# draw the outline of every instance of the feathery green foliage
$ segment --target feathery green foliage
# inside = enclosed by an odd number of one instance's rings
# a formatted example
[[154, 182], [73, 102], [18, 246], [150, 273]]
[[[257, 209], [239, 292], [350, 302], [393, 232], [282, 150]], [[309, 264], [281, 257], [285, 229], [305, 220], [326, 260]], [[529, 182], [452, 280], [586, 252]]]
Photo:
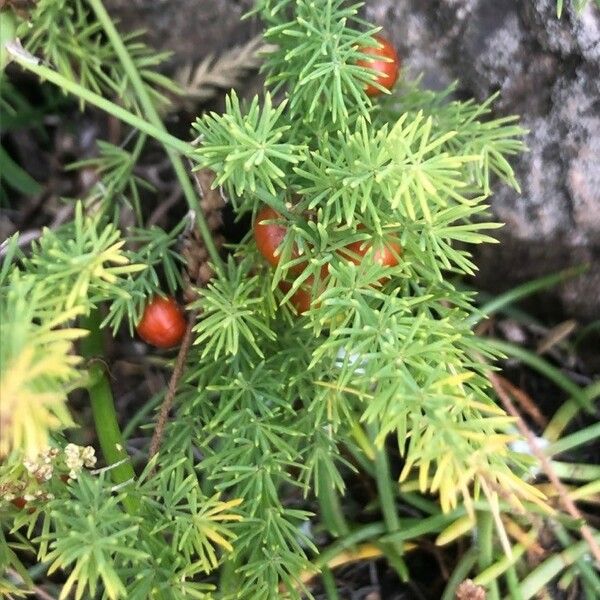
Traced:
[[[117, 56], [115, 49], [104, 37], [101, 24], [93, 19], [89, 4], [84, 0], [39, 0], [35, 4], [28, 21], [21, 26], [17, 33], [26, 36], [26, 47], [32, 54], [42, 50], [44, 55], [59, 72], [68, 78], [77, 81], [90, 90], [110, 96], [117, 96], [126, 107], [137, 110], [138, 103], [131, 87], [131, 83]], [[168, 104], [168, 99], [164, 92], [178, 93], [178, 87], [155, 69], [168, 57], [170, 53], [155, 53], [139, 40], [140, 32], [127, 35], [124, 39], [128, 51], [150, 91], [154, 102], [158, 105]]]
[[[66, 572], [61, 596], [170, 600], [228, 598], [264, 600], [307, 597], [306, 577], [340, 551], [366, 541], [380, 546], [402, 578], [411, 576], [402, 555], [420, 535], [435, 535], [440, 546], [475, 530], [478, 558], [467, 553], [456, 574], [475, 572], [496, 598], [501, 580], [511, 594], [523, 578], [529, 591], [545, 578], [545, 571], [527, 577], [514, 566], [526, 550], [506, 535], [520, 528], [535, 540], [538, 525], [527, 514], [548, 515], [543, 492], [529, 481], [534, 460], [516, 450], [514, 421], [497, 404], [486, 375], [499, 350], [473, 334], [470, 326], [482, 317], [471, 294], [453, 283], [455, 277], [475, 273], [470, 246], [493, 241], [486, 203], [495, 181], [519, 189], [509, 159], [523, 150], [522, 131], [514, 117], [492, 118], [492, 99], [483, 103], [452, 100], [453, 89], [433, 93], [405, 80], [388, 96], [373, 101], [363, 90], [376, 74], [359, 64], [378, 29], [358, 18], [361, 5], [338, 0], [258, 0], [252, 13], [263, 19], [271, 49], [264, 62], [268, 90], [246, 103], [231, 91], [222, 114], [204, 114], [192, 125], [199, 136], [193, 146], [166, 134], [154, 109], [175, 86], [154, 69], [165, 56], [115, 32], [99, 0], [40, 0], [17, 30], [28, 50], [51, 64], [34, 70], [85, 94], [87, 101], [131, 122], [132, 112], [169, 153], [182, 152], [215, 173], [214, 187], [222, 188], [238, 216], [255, 216], [265, 203], [280, 213], [286, 231], [275, 270], [266, 265], [249, 233], [187, 307], [198, 316], [160, 451], [117, 487], [110, 482], [118, 463], [94, 472], [90, 450], [69, 445], [67, 428], [75, 425], [66, 404], [71, 391], [102, 386], [105, 412], [113, 412], [110, 382], [87, 351], [83, 362], [72, 342], [89, 333], [76, 320], [86, 315], [95, 340], [101, 327], [116, 333], [125, 322], [132, 333], [147, 300], [156, 293], [180, 293], [185, 260], [179, 244], [188, 216], [167, 232], [148, 224], [141, 195], [153, 190], [134, 170], [148, 140], [136, 131], [120, 145], [100, 142], [98, 155], [70, 166], [95, 170], [98, 179], [86, 197], [74, 203], [74, 220], [41, 236], [26, 253], [17, 249], [17, 237], [7, 244], [0, 272], [1, 333], [0, 384], [3, 400], [0, 481], [0, 565], [11, 577], [0, 577], [0, 591], [16, 596], [32, 585], [20, 560], [31, 547], [53, 571]], [[351, 506], [339, 509], [349, 476], [358, 470], [378, 491], [369, 509], [383, 521], [360, 526]], [[311, 528], [340, 538], [320, 559]], [[374, 260], [375, 249], [395, 243], [393, 267]], [[561, 515], [560, 544], [572, 544], [577, 528]], [[311, 309], [300, 315], [294, 307], [294, 294], [309, 290]], [[588, 590], [597, 583], [574, 550], [573, 560]], [[189, 174], [172, 161], [191, 209]], [[201, 214], [195, 214], [207, 248], [215, 248]], [[107, 415], [96, 417], [96, 432], [103, 445]], [[387, 452], [401, 457], [402, 469], [391, 473]], [[33, 71], [31, 57], [11, 54], [18, 64]], [[116, 97], [130, 112], [124, 114], [108, 99]], [[457, 582], [450, 579], [445, 597], [453, 597]], [[568, 445], [589, 442], [589, 431]], [[136, 227], [121, 228], [125, 214]]]

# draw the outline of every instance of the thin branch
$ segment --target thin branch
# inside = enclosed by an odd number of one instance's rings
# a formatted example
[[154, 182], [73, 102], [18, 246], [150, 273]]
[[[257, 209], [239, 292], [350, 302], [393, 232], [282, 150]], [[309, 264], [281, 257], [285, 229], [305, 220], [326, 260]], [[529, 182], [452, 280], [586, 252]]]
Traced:
[[514, 385], [509, 381], [503, 377], [496, 375], [503, 388], [508, 391], [519, 404], [523, 411], [527, 413], [531, 418], [543, 431], [547, 426], [547, 420], [528, 394], [518, 387]]
[[149, 456], [149, 460], [156, 455], [160, 448], [165, 428], [168, 421], [170, 411], [176, 394], [177, 388], [185, 366], [186, 360], [192, 341], [192, 329], [196, 319], [196, 312], [190, 314], [184, 337], [182, 341], [176, 361], [160, 411], [150, 445]]
[[562, 504], [566, 511], [574, 518], [582, 522], [580, 529], [580, 533], [587, 543], [599, 567], [600, 565], [600, 548], [577, 506], [570, 496], [566, 488], [556, 474], [549, 459], [540, 447], [539, 447], [534, 434], [529, 428], [517, 410], [509, 395], [505, 390], [502, 385], [501, 379], [494, 373], [489, 373], [488, 377], [497, 394], [508, 413], [516, 419], [516, 423], [519, 430], [526, 439], [532, 452], [540, 462], [543, 470], [549, 480], [555, 488]]

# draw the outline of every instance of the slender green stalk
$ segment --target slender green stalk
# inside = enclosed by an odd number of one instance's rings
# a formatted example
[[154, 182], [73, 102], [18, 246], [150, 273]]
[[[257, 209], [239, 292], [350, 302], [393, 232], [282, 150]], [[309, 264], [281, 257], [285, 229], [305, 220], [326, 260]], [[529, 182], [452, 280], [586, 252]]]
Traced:
[[[122, 484], [135, 479], [135, 473], [125, 448], [123, 438], [118, 423], [112, 392], [102, 361], [104, 353], [102, 335], [99, 327], [100, 319], [97, 312], [93, 311], [90, 315], [84, 318], [82, 325], [91, 332], [81, 342], [81, 353], [89, 362], [90, 383], [88, 390], [96, 431], [102, 452], [107, 465], [114, 465], [110, 472], [113, 480], [116, 484]], [[131, 512], [136, 512], [138, 508], [138, 502], [130, 497], [125, 497], [126, 508]]]
[[[387, 455], [384, 448], [377, 448], [374, 444], [375, 460], [375, 474], [382, 511], [389, 535], [400, 531], [400, 520], [398, 516], [395, 499], [394, 485], [391, 479]], [[369, 430], [372, 440], [374, 440], [378, 430], [371, 424]], [[398, 544], [400, 552], [401, 554], [401, 544]]]
[[572, 449], [597, 439], [600, 439], [600, 422], [576, 432], [570, 435], [566, 436], [547, 447], [543, 450], [549, 457]]
[[[101, 0], [88, 0], [98, 20], [102, 25], [131, 82], [147, 120], [158, 129], [166, 133], [166, 129], [154, 105], [140, 74], [110, 16], [106, 10]], [[210, 231], [198, 202], [197, 196], [181, 158], [176, 150], [165, 144], [165, 150], [170, 160], [190, 209], [195, 211], [198, 228], [214, 265], [217, 270], [222, 270], [222, 262]], [[183, 155], [190, 154], [188, 149]]]
[[418, 537], [435, 533], [439, 533], [459, 518], [466, 514], [466, 509], [463, 507], [459, 507], [447, 514], [439, 513], [433, 516], [412, 521], [418, 521], [413, 525], [404, 524], [404, 528], [400, 531], [386, 535], [382, 540], [387, 543], [399, 543], [408, 541]]
[[329, 477], [327, 477], [327, 473], [320, 470], [318, 478], [318, 499], [322, 518], [325, 525], [331, 534], [336, 537], [349, 535], [349, 528], [346, 522], [337, 492]]
[[479, 574], [474, 580], [475, 585], [488, 586], [493, 582], [497, 581], [499, 577], [509, 569], [514, 566], [525, 552], [527, 548], [522, 544], [515, 544], [512, 548], [512, 556], [510, 557], [505, 555], [499, 560], [489, 566], [479, 573]]
[[[526, 577], [521, 582], [521, 592], [524, 600], [528, 600], [533, 597], [548, 583], [556, 577], [565, 568], [571, 565], [586, 554], [589, 550], [588, 544], [584, 539], [566, 549], [562, 552], [554, 554], [535, 569]], [[596, 532], [593, 538], [600, 543], [600, 532]]]
[[586, 484], [585, 484], [570, 492], [570, 496], [572, 500], [576, 501], [583, 500], [590, 498], [590, 497], [600, 493], [600, 479], [599, 479]]
[[347, 536], [341, 538], [330, 546], [317, 557], [312, 564], [319, 570], [331, 560], [345, 550], [368, 540], [372, 540], [377, 538], [386, 531], [386, 527], [384, 523], [379, 522], [366, 525], [355, 530]]
[[478, 557], [478, 547], [471, 547], [461, 558], [457, 565], [454, 569], [450, 578], [448, 581], [442, 596], [440, 600], [454, 600], [456, 591], [461, 582], [466, 579], [477, 561]]
[[558, 477], [562, 480], [572, 480], [577, 481], [592, 482], [600, 479], [600, 465], [580, 463], [569, 463], [556, 461], [552, 461], [552, 467]]
[[[478, 565], [481, 573], [492, 565], [494, 558], [494, 523], [492, 514], [489, 512], [477, 512], [477, 529], [479, 549]], [[500, 597], [497, 580], [493, 579], [488, 582], [488, 600], [499, 600]]]
[[529, 281], [493, 298], [493, 299], [481, 306], [480, 311], [472, 316], [466, 321], [472, 326], [476, 325], [481, 319], [481, 317], [487, 317], [501, 310], [505, 307], [517, 301], [529, 296], [542, 290], [550, 288], [568, 279], [575, 277], [588, 269], [588, 264], [576, 267], [567, 269], [554, 274], [548, 275]]
[[237, 566], [233, 558], [231, 557], [224, 561], [220, 569], [219, 582], [219, 591], [222, 597], [229, 597], [229, 595], [234, 595], [238, 587], [237, 584], [239, 577], [235, 572]]
[[324, 567], [321, 572], [321, 576], [323, 584], [328, 600], [339, 600], [339, 595], [337, 591], [337, 588], [334, 577], [331, 570], [327, 567]]
[[[581, 557], [574, 562], [574, 566], [590, 588], [594, 589], [596, 593], [595, 598], [600, 597], [600, 577], [594, 568], [590, 564], [586, 562], [585, 558]], [[554, 531], [557, 538], [564, 548], [569, 548], [574, 542], [573, 538], [568, 533], [566, 529], [558, 522], [554, 522], [553, 527]]]
[[359, 451], [352, 445], [347, 445], [346, 447], [360, 468], [369, 476], [374, 477], [374, 472], [373, 463], [366, 459], [363, 454]]
[[506, 572], [505, 579], [510, 596], [511, 600], [523, 600], [520, 588], [520, 584], [516, 570], [514, 565], [511, 565]]
[[579, 404], [572, 398], [564, 402], [554, 415], [548, 424], [543, 434], [543, 437], [550, 442], [556, 442], [560, 437], [562, 433], [568, 426], [572, 419], [576, 417], [580, 410]]
[[438, 515], [440, 512], [439, 506], [433, 502], [416, 493], [399, 491], [399, 498], [406, 503], [415, 507], [416, 508], [429, 515]]
[[10, 55], [22, 68], [54, 84], [67, 92], [124, 122], [159, 141], [164, 147], [173, 164], [174, 171], [179, 180], [189, 208], [194, 211], [198, 228], [216, 269], [220, 271], [222, 267], [222, 262], [207, 224], [197, 199], [196, 194], [179, 155], [190, 156], [193, 151], [191, 145], [168, 133], [159, 118], [160, 125], [153, 124], [67, 78], [50, 68], [36, 62], [21, 54], [14, 52]]
[[406, 583], [410, 581], [410, 573], [403, 557], [394, 547], [383, 543], [376, 544], [385, 556], [390, 566], [396, 571], [402, 582]]
[[12, 53], [12, 58], [24, 69], [54, 84], [63, 90], [98, 108], [159, 141], [165, 146], [185, 155], [190, 155], [193, 149], [189, 144], [153, 125], [149, 122], [75, 82], [68, 79], [49, 67], [36, 63], [20, 54]]

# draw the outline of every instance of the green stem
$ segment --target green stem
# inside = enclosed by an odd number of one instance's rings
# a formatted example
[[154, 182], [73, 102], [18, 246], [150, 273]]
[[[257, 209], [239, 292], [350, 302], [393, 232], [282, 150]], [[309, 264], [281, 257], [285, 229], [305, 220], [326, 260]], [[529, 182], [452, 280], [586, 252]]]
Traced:
[[[528, 600], [534, 596], [547, 584], [566, 568], [573, 564], [586, 554], [590, 550], [587, 541], [583, 540], [570, 546], [562, 552], [554, 554], [526, 576], [521, 582], [521, 592], [524, 600]], [[594, 539], [600, 543], [600, 532], [594, 534]]]
[[337, 491], [334, 486], [331, 479], [322, 469], [318, 476], [318, 499], [323, 522], [331, 534], [336, 537], [349, 535], [349, 528], [344, 517], [343, 510], [340, 503]]
[[473, 580], [475, 584], [485, 587], [490, 585], [494, 582], [497, 582], [500, 577], [512, 567], [513, 567], [526, 551], [526, 547], [522, 544], [515, 544], [512, 548], [512, 556], [503, 555], [500, 559], [482, 570]]
[[[400, 520], [397, 512], [394, 487], [390, 474], [387, 456], [384, 448], [378, 448], [373, 442], [375, 457], [375, 474], [380, 501], [383, 515], [389, 535], [400, 531]], [[369, 425], [368, 429], [372, 440], [374, 440], [377, 432], [373, 425]], [[399, 544], [400, 551], [401, 553], [401, 544]]]
[[328, 562], [345, 550], [351, 548], [360, 543], [377, 538], [386, 531], [386, 526], [382, 523], [372, 523], [359, 528], [355, 530], [346, 537], [341, 538], [330, 546], [317, 557], [313, 563], [317, 569], [320, 569], [328, 564]]
[[[118, 423], [112, 392], [101, 360], [104, 354], [102, 336], [99, 326], [99, 314], [95, 311], [82, 320], [82, 326], [90, 331], [89, 335], [83, 338], [81, 342], [81, 353], [89, 362], [90, 383], [88, 389], [96, 431], [102, 452], [107, 466], [115, 465], [110, 471], [113, 481], [118, 485], [134, 480], [135, 474], [127, 453]], [[129, 512], [137, 512], [138, 504], [136, 500], [126, 495], [124, 503]]]
[[548, 446], [544, 451], [547, 456], [551, 456], [562, 453], [594, 440], [600, 439], [600, 422], [564, 437]]
[[[588, 586], [595, 590], [596, 594], [594, 597], [596, 598], [600, 597], [600, 578], [593, 566], [587, 563], [584, 557], [582, 557], [574, 561], [574, 562], [583, 580], [587, 582]], [[565, 527], [562, 526], [559, 522], [555, 522], [553, 525], [554, 532], [558, 540], [564, 548], [568, 548], [576, 542], [568, 533]]]
[[513, 564], [507, 569], [505, 578], [507, 589], [509, 592], [511, 600], [523, 600], [520, 588], [520, 582], [519, 582], [515, 566]]
[[558, 477], [562, 480], [569, 480], [587, 482], [593, 482], [600, 479], [600, 465], [581, 463], [571, 463], [556, 461], [551, 461], [552, 467]]
[[18, 54], [12, 54], [12, 58], [24, 69], [54, 84], [63, 90], [77, 97], [154, 138], [158, 141], [184, 155], [190, 155], [193, 150], [189, 144], [161, 129], [156, 127], [140, 117], [95, 93], [68, 79], [49, 67], [36, 63]]
[[[110, 16], [106, 10], [101, 0], [87, 0], [102, 25], [132, 85], [139, 100], [142, 109], [149, 122], [164, 133], [168, 133], [154, 104], [140, 74]], [[198, 202], [197, 196], [178, 151], [165, 144], [165, 150], [172, 164], [189, 207], [195, 212], [198, 228], [216, 269], [222, 271], [222, 262], [211, 233]], [[181, 154], [188, 155], [189, 149]]]
[[232, 597], [238, 588], [237, 583], [239, 579], [235, 572], [237, 566], [233, 558], [230, 557], [224, 561], [220, 570], [219, 584], [218, 589], [219, 589], [220, 597]]
[[590, 265], [583, 265], [574, 267], [524, 283], [496, 297], [482, 305], [477, 313], [467, 319], [467, 323], [471, 326], [476, 325], [482, 318], [486, 318], [508, 306], [520, 300], [540, 291], [553, 287], [566, 280], [580, 275], [588, 269]]
[[[479, 512], [477, 515], [479, 549], [478, 564], [480, 571], [484, 571], [491, 566], [494, 558], [494, 549], [493, 545], [494, 537], [494, 525], [492, 513], [487, 512]], [[499, 600], [499, 588], [496, 580], [489, 581], [488, 596], [489, 600]]]
[[462, 557], [454, 569], [452, 574], [445, 587], [441, 600], [454, 600], [456, 590], [462, 581], [466, 579], [477, 561], [478, 557], [478, 548], [474, 546], [469, 549]]
[[[580, 403], [574, 398], [570, 398], [563, 403], [549, 422], [543, 435], [544, 438], [551, 442], [556, 442], [560, 437], [563, 432], [580, 411]], [[600, 395], [600, 381], [596, 381], [583, 389], [582, 393], [589, 402], [597, 400]]]
[[336, 582], [331, 570], [327, 567], [324, 567], [321, 572], [321, 576], [323, 584], [328, 600], [339, 600], [339, 595], [337, 589]]
[[466, 514], [466, 509], [462, 506], [447, 514], [441, 513], [436, 514], [429, 517], [419, 519], [413, 524], [405, 520], [403, 529], [394, 533], [388, 534], [382, 538], [382, 541], [389, 543], [393, 542], [398, 544], [409, 541], [421, 536], [430, 535], [434, 533], [439, 534], [451, 524]]
[[163, 146], [173, 164], [174, 169], [189, 207], [195, 214], [197, 226], [217, 271], [222, 271], [222, 262], [191, 183], [179, 154], [186, 156], [192, 156], [193, 148], [187, 143], [168, 133], [159, 118], [159, 125], [153, 124], [67, 78], [49, 67], [37, 63], [33, 60], [19, 53], [13, 52], [10, 57], [24, 69], [54, 84], [66, 92], [109, 114], [159, 141]]

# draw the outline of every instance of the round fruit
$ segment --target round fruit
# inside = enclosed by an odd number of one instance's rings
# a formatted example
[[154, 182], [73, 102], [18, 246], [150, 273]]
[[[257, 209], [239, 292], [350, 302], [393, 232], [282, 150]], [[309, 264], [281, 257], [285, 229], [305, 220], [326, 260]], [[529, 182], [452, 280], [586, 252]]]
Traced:
[[[290, 301], [299, 315], [303, 314], [310, 309], [312, 300], [310, 287], [302, 286], [290, 297]], [[286, 294], [290, 291], [292, 284], [283, 280], [278, 283], [280, 289]]]
[[[388, 90], [392, 89], [398, 78], [400, 67], [400, 59], [394, 47], [389, 40], [380, 35], [375, 35], [374, 39], [380, 44], [379, 47], [365, 47], [361, 49], [363, 53], [373, 57], [372, 59], [358, 61], [357, 65], [371, 69], [378, 72], [374, 82]], [[372, 97], [377, 96], [383, 93], [381, 89], [372, 84], [368, 84], [365, 89], [366, 94]]]
[[16, 507], [21, 510], [27, 505], [27, 501], [21, 496], [11, 499], [11, 503]]
[[[281, 257], [276, 252], [283, 242], [287, 232], [287, 227], [274, 223], [263, 223], [263, 221], [278, 220], [282, 219], [282, 215], [269, 206], [265, 206], [257, 213], [253, 228], [254, 235], [257, 247], [259, 251], [263, 256], [273, 267], [277, 267]], [[292, 251], [293, 258], [297, 257], [297, 253]]]
[[374, 263], [388, 267], [392, 267], [397, 265], [399, 261], [399, 257], [402, 253], [402, 247], [396, 242], [389, 240], [384, 244], [378, 245], [371, 253], [372, 243], [366, 240], [352, 243], [345, 247], [345, 251], [341, 251], [342, 255], [356, 265], [360, 265], [364, 257], [369, 253]]
[[137, 327], [137, 334], [147, 343], [160, 348], [171, 348], [180, 343], [184, 336], [186, 328], [186, 320], [178, 304], [173, 298], [169, 297], [165, 298], [160, 296], [155, 296], [148, 304], [145, 309], [142, 317]]

